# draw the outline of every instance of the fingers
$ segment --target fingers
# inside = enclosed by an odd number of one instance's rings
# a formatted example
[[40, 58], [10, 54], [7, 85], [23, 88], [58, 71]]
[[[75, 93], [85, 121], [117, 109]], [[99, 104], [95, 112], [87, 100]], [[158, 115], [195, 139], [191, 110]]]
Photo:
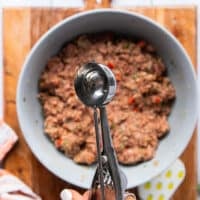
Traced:
[[6, 174], [10, 174], [8, 172], [2, 169], [0, 169], [0, 176], [2, 176]]
[[[92, 194], [92, 198], [96, 200], [100, 200], [102, 199], [101, 190], [99, 189], [94, 189], [93, 193], [93, 195], [91, 190], [85, 192], [83, 196], [83, 200], [89, 200], [91, 197]], [[115, 193], [113, 189], [109, 187], [106, 187], [105, 190], [105, 199], [108, 200], [113, 200], [117, 199], [115, 197]]]
[[[61, 193], [61, 195], [60, 193], [61, 200], [89, 200], [90, 195], [91, 195], [90, 191], [86, 191], [83, 195], [83, 196], [78, 193], [77, 191], [69, 189], [64, 189]], [[114, 191], [109, 188], [107, 188], [105, 189], [106, 199], [112, 200], [115, 200], [115, 196]], [[134, 194], [132, 193], [126, 193], [124, 199], [125, 200], [136, 200], [136, 198]], [[95, 196], [96, 200], [97, 200], [101, 199], [101, 195], [100, 190], [97, 189], [96, 192]]]
[[[62, 200], [83, 200], [83, 196], [80, 195], [77, 191], [69, 189], [65, 189], [61, 192], [60, 196]], [[85, 198], [84, 200], [86, 200]]]
[[136, 200], [136, 198], [134, 194], [132, 193], [126, 193], [124, 199], [125, 200]]
[[89, 191], [86, 191], [83, 195], [83, 199], [81, 200], [88, 200], [90, 196], [90, 192], [92, 191], [87, 190]]

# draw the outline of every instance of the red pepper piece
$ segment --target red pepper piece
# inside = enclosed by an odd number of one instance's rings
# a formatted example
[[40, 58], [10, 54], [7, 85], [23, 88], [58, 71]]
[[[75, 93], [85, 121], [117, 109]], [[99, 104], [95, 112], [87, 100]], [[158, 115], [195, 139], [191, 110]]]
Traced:
[[135, 108], [133, 108], [134, 113], [135, 112], [139, 112], [139, 110], [136, 106]]
[[137, 46], [141, 47], [139, 48], [144, 48], [146, 46], [146, 42], [144, 40], [140, 40], [137, 44]]
[[62, 139], [56, 139], [55, 144], [56, 148], [57, 148], [61, 147], [62, 141]]
[[158, 96], [157, 96], [153, 98], [153, 102], [157, 104], [161, 103], [161, 98]]
[[134, 96], [132, 96], [128, 98], [128, 103], [130, 106], [133, 102], [134, 104], [135, 98], [134, 100]]
[[113, 69], [114, 68], [114, 64], [112, 62], [108, 62], [107, 65], [110, 69]]
[[117, 81], [121, 81], [122, 79], [122, 77], [120, 73], [116, 73], [115, 76], [115, 77]]

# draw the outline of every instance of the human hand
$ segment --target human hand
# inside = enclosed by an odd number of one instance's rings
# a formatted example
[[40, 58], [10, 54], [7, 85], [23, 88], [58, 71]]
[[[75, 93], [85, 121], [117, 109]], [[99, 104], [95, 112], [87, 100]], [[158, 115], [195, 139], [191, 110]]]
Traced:
[[82, 195], [75, 190], [69, 189], [64, 189], [60, 194], [61, 200], [88, 200], [89, 198], [89, 191], [87, 191]]
[[[90, 200], [91, 191], [87, 191], [82, 195], [75, 190], [69, 189], [65, 189], [60, 193], [61, 200]], [[115, 200], [115, 196], [114, 191], [108, 188], [106, 188], [105, 191], [105, 199], [108, 200]], [[132, 193], [126, 193], [125, 196], [124, 200], [136, 200], [136, 198], [134, 194]], [[100, 190], [97, 190], [95, 196], [95, 200], [101, 200], [101, 194]]]

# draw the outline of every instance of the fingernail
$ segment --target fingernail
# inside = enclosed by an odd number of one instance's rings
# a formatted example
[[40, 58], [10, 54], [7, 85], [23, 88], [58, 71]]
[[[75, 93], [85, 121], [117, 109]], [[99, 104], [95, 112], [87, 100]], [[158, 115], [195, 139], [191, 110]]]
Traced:
[[128, 200], [136, 200], [136, 198], [134, 194], [132, 193], [126, 193], [125, 196], [125, 198], [123, 199]]
[[72, 194], [70, 190], [66, 189], [65, 189], [61, 192], [60, 196], [62, 200], [72, 200]]

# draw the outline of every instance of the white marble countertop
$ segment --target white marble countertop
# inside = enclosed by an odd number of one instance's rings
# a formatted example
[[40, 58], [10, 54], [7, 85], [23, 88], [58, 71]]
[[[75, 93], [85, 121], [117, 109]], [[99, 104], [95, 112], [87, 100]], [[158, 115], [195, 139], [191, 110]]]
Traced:
[[[2, 54], [3, 56], [2, 47], [2, 8], [5, 7], [16, 7], [21, 6], [26, 7], [30, 6], [37, 7], [78, 7], [83, 6], [83, 0], [0, 0], [0, 118], [4, 117], [3, 116], [3, 76], [3, 67]], [[114, 0], [112, 1], [114, 6], [169, 6], [190, 5], [197, 5], [198, 7], [198, 49], [198, 72], [199, 72], [200, 68], [199, 63], [200, 65], [200, 50], [199, 52], [200, 46], [200, 0]], [[198, 148], [199, 146], [198, 155], [198, 170], [199, 168], [198, 177], [198, 181], [200, 184], [200, 135], [198, 134], [199, 135], [198, 140]], [[199, 73], [198, 74], [198, 89], [200, 95], [200, 77]], [[199, 110], [199, 118], [200, 116], [200, 108], [198, 108]], [[200, 129], [200, 123], [199, 121], [198, 126]], [[98, 2], [102, 0], [97, 0], [97, 2]]]

